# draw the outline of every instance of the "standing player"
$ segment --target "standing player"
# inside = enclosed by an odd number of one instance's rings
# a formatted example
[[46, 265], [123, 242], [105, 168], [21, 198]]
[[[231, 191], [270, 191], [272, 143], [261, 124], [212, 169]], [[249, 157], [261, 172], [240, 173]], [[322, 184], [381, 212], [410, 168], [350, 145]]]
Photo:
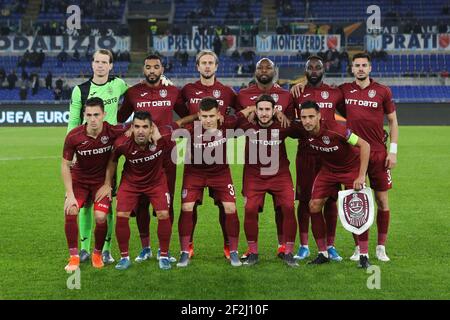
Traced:
[[[275, 208], [279, 210], [283, 216], [282, 234], [285, 238], [281, 240], [285, 245], [284, 261], [291, 267], [299, 266], [292, 254], [294, 248], [296, 233], [295, 204], [294, 191], [284, 140], [292, 132], [293, 128], [283, 128], [278, 121], [274, 121], [275, 101], [270, 95], [262, 95], [255, 101], [256, 124], [251, 123], [245, 118], [238, 127], [252, 132], [246, 132], [246, 155], [243, 178], [243, 194], [245, 198], [245, 218], [244, 227], [250, 252], [242, 264], [247, 265], [255, 265], [258, 261], [258, 213], [263, 210], [265, 193], [273, 195]], [[269, 164], [262, 160], [261, 156], [271, 158]]]
[[[198, 114], [200, 101], [205, 97], [214, 97], [218, 101], [220, 114], [224, 116], [229, 113], [230, 109], [235, 107], [236, 99], [236, 95], [232, 88], [224, 85], [217, 80], [216, 75], [219, 61], [217, 56], [213, 51], [207, 50], [202, 50], [197, 54], [196, 59], [197, 70], [200, 75], [200, 80], [194, 83], [190, 83], [185, 85], [182, 90], [182, 95], [185, 102], [188, 114]], [[219, 219], [224, 239], [224, 255], [228, 260], [230, 256], [229, 240], [227, 236], [225, 222], [225, 212], [222, 204], [220, 202], [216, 203], [219, 209]], [[194, 256], [193, 236], [197, 219], [197, 214], [196, 207], [193, 208], [193, 217], [194, 221], [192, 235], [190, 243], [190, 257]], [[210, 189], [210, 197], [214, 197]]]
[[[122, 154], [126, 158], [121, 181], [117, 195], [117, 210], [116, 235], [122, 258], [116, 266], [118, 270], [128, 269], [131, 265], [128, 249], [129, 245], [130, 229], [128, 221], [132, 210], [137, 206], [140, 195], [146, 196], [156, 212], [158, 220], [158, 236], [160, 248], [159, 268], [164, 269], [171, 269], [168, 253], [171, 235], [171, 221], [169, 215], [170, 195], [163, 167], [163, 154], [169, 147], [170, 134], [158, 139], [158, 132], [153, 124], [149, 113], [139, 111], [134, 114], [132, 129], [133, 136], [119, 138], [114, 144], [114, 150], [109, 161], [104, 185], [100, 191], [98, 199], [110, 193], [114, 173], [117, 168], [118, 160]], [[182, 124], [183, 118], [178, 122]]]
[[[310, 217], [309, 204], [313, 182], [320, 169], [320, 157], [318, 153], [309, 147], [306, 140], [299, 140], [296, 162], [297, 171], [297, 185], [296, 198], [299, 202], [298, 211], [297, 210], [301, 245], [295, 258], [300, 260], [304, 259], [310, 255], [308, 244], [309, 221]], [[342, 110], [344, 102], [341, 91], [337, 88], [331, 87], [323, 82], [324, 70], [323, 60], [318, 56], [313, 55], [308, 58], [305, 67], [305, 74], [307, 79], [307, 83], [303, 90], [295, 100], [298, 113], [300, 113], [300, 109], [303, 102], [308, 101], [316, 101], [320, 108], [321, 118], [325, 120], [335, 120], [335, 109]], [[324, 214], [316, 215], [311, 216], [312, 231], [318, 247], [322, 248], [327, 247], [327, 254], [331, 260], [338, 261], [342, 260], [335, 248], [334, 243], [337, 220], [337, 207], [336, 202], [337, 198], [337, 194], [328, 198], [324, 208]]]
[[[70, 253], [70, 260], [65, 269], [69, 271], [74, 271], [79, 267], [80, 259], [78, 251], [78, 229], [77, 218], [79, 211], [87, 201], [95, 200], [96, 193], [103, 184], [106, 172], [106, 167], [115, 139], [125, 131], [123, 126], [113, 126], [104, 121], [105, 115], [103, 100], [99, 98], [91, 98], [86, 101], [83, 114], [87, 124], [77, 127], [66, 136], [64, 147], [62, 165], [62, 175], [66, 191], [65, 210], [65, 231]], [[111, 198], [104, 198], [99, 201], [94, 201], [94, 208], [96, 225], [95, 230], [95, 248], [92, 257], [92, 263], [95, 268], [102, 268], [104, 264], [101, 255], [107, 233], [106, 217], [109, 212]], [[77, 160], [72, 167], [72, 160], [76, 154]]]
[[[117, 124], [117, 115], [118, 105], [120, 98], [127, 90], [127, 84], [121, 79], [110, 75], [113, 65], [113, 58], [112, 54], [109, 50], [101, 49], [95, 52], [92, 59], [92, 64], [93, 76], [87, 81], [74, 87], [71, 98], [69, 119], [67, 131], [68, 133], [74, 128], [82, 124], [83, 107], [87, 99], [94, 97], [98, 97], [104, 100], [105, 112], [105, 121], [113, 125]], [[86, 206], [80, 209], [79, 217], [81, 245], [80, 258], [81, 262], [87, 261], [90, 256], [90, 251], [92, 227], [92, 205], [88, 201]], [[110, 253], [111, 249], [111, 239], [113, 227], [113, 214], [108, 214], [108, 232], [103, 250], [103, 261], [108, 264], [115, 262]]]
[[[319, 152], [322, 162], [321, 168], [315, 179], [312, 191], [311, 200], [309, 204], [311, 215], [322, 215], [322, 210], [326, 202], [328, 197], [332, 196], [338, 191], [338, 185], [343, 184], [346, 189], [352, 189], [359, 190], [364, 187], [370, 152], [370, 146], [364, 139], [360, 138], [349, 129], [340, 125], [334, 120], [321, 120], [320, 108], [317, 103], [309, 101], [303, 103], [300, 110], [300, 116], [304, 129], [309, 133], [308, 140], [309, 147]], [[368, 268], [370, 265], [368, 258], [368, 230], [358, 236], [360, 245], [359, 267]], [[329, 258], [326, 257], [326, 246], [319, 248], [319, 253], [316, 259], [309, 264], [320, 264], [329, 262]], [[359, 148], [359, 156], [357, 150], [351, 146], [355, 146]]]
[[[133, 112], [142, 111], [149, 112], [155, 125], [159, 127], [172, 124], [173, 120], [173, 109], [181, 117], [185, 115], [185, 108], [180, 92], [175, 86], [171, 85], [166, 86], [162, 84], [161, 76], [163, 76], [164, 70], [160, 56], [155, 55], [149, 55], [144, 60], [143, 74], [145, 78], [144, 82], [139, 83], [128, 89], [125, 95], [124, 100], [118, 113], [118, 121], [125, 122]], [[139, 262], [146, 260], [152, 256], [152, 252], [150, 246], [149, 225], [150, 221], [149, 208], [149, 202], [145, 196], [140, 199], [136, 212], [136, 219], [141, 239], [142, 251], [134, 261]], [[176, 146], [175, 141], [169, 140], [170, 146], [163, 155], [163, 165], [168, 184], [171, 202], [170, 204], [169, 213], [172, 224], [174, 220], [173, 205], [173, 199], [175, 190], [176, 174], [176, 165], [171, 158], [171, 149]], [[176, 260], [171, 257], [173, 262]]]
[[184, 170], [182, 193], [182, 209], [178, 223], [181, 248], [181, 255], [177, 267], [186, 267], [190, 261], [189, 248], [193, 227], [193, 213], [194, 207], [202, 202], [204, 188], [208, 187], [213, 191], [214, 201], [222, 203], [226, 215], [225, 220], [225, 227], [229, 242], [231, 266], [242, 266], [238, 256], [239, 221], [236, 209], [235, 198], [235, 192], [226, 155], [226, 129], [236, 128], [237, 122], [237, 115], [225, 117], [223, 124], [219, 125], [219, 102], [214, 97], [205, 97], [201, 101], [198, 115], [201, 121], [201, 126], [198, 122], [190, 131], [190, 139], [186, 153], [186, 160]]
[[[368, 77], [371, 71], [371, 59], [367, 53], [358, 53], [353, 56], [352, 71], [355, 77], [355, 81], [351, 83], [346, 83], [340, 86], [345, 99], [345, 108], [348, 126], [358, 135], [368, 141], [371, 147], [371, 152], [368, 172], [371, 188], [375, 190], [375, 197], [378, 208], [377, 214], [378, 242], [376, 253], [377, 258], [382, 261], [389, 261], [385, 248], [390, 216], [388, 197], [388, 190], [392, 188], [391, 170], [397, 164], [397, 145], [399, 132], [395, 105], [392, 98], [392, 92], [388, 87], [380, 84]], [[387, 153], [385, 132], [383, 128], [385, 114], [388, 122], [390, 139], [390, 149]], [[351, 259], [356, 261], [360, 247], [355, 239], [356, 246], [355, 251]]]
[[[240, 91], [237, 98], [237, 109], [244, 108], [250, 106], [254, 106], [256, 101], [261, 94], [270, 94], [276, 103], [277, 118], [283, 122], [283, 114], [289, 119], [293, 119], [295, 114], [293, 98], [291, 94], [286, 90], [275, 85], [274, 80], [276, 73], [274, 62], [267, 58], [263, 58], [256, 63], [255, 78], [256, 84]], [[283, 242], [282, 226], [283, 224], [281, 211], [275, 207], [275, 217], [277, 229], [278, 243], [278, 250], [277, 254], [282, 259], [285, 251], [285, 246]], [[246, 258], [247, 254], [246, 252], [241, 258]]]

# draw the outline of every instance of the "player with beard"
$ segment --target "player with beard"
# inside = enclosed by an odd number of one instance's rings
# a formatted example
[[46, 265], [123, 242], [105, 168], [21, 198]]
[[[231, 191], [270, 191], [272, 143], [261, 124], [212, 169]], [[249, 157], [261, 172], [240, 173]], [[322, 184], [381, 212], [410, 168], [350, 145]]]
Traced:
[[[250, 106], [255, 106], [256, 101], [260, 95], [265, 94], [272, 96], [276, 103], [275, 107], [277, 119], [281, 122], [283, 127], [287, 126], [287, 119], [293, 119], [295, 114], [293, 98], [290, 92], [274, 84], [274, 79], [276, 75], [275, 65], [269, 58], [261, 58], [256, 65], [255, 76], [256, 84], [240, 91], [237, 98], [237, 109], [244, 108]], [[282, 231], [283, 222], [282, 221], [282, 214], [280, 210], [274, 207], [275, 213], [275, 219], [277, 228], [278, 244], [277, 254], [280, 258], [284, 258], [285, 246], [283, 241], [284, 237]], [[241, 257], [245, 259], [249, 250]]]
[[[322, 209], [328, 198], [336, 193], [342, 183], [346, 189], [352, 189], [359, 190], [364, 187], [370, 152], [370, 145], [363, 139], [354, 134], [351, 129], [345, 127], [332, 120], [321, 120], [320, 108], [317, 103], [311, 101], [307, 101], [302, 104], [300, 111], [300, 117], [303, 127], [308, 133], [307, 141], [309, 147], [317, 151], [322, 160], [321, 167], [314, 181], [309, 209], [312, 216], [322, 214]], [[368, 236], [369, 232], [368, 230], [358, 236], [354, 235], [359, 239], [361, 246], [361, 251], [359, 257], [359, 267], [367, 269], [370, 265], [368, 257]], [[326, 251], [319, 251], [318, 257], [309, 264], [320, 264], [330, 261], [326, 256]]]
[[[299, 139], [298, 130], [293, 122], [289, 128], [283, 128], [279, 122], [274, 118], [274, 108], [276, 104], [271, 95], [263, 94], [256, 100], [255, 117], [256, 123], [252, 123], [245, 119], [238, 124], [240, 128], [246, 130], [245, 163], [243, 177], [243, 190], [245, 209], [245, 216], [244, 227], [248, 245], [250, 252], [242, 264], [250, 266], [255, 265], [258, 261], [258, 214], [263, 210], [265, 194], [269, 194], [273, 196], [275, 206], [283, 216], [282, 233], [284, 237], [282, 241], [285, 245], [284, 261], [288, 266], [297, 267], [297, 263], [293, 256], [297, 225], [295, 217], [295, 200], [294, 191], [285, 144], [285, 139], [289, 136]], [[261, 157], [270, 159], [269, 163]]]
[[[151, 113], [152, 121], [159, 127], [172, 124], [173, 120], [173, 109], [182, 118], [185, 114], [185, 107], [179, 89], [172, 85], [167, 86], [162, 84], [161, 77], [163, 77], [164, 69], [161, 59], [158, 55], [149, 55], [144, 60], [143, 73], [146, 81], [139, 83], [128, 89], [126, 93], [122, 104], [117, 116], [119, 121], [125, 122], [133, 112], [144, 111]], [[136, 219], [141, 239], [142, 250], [135, 260], [137, 262], [142, 262], [152, 257], [152, 253], [150, 243], [150, 225], [149, 202], [146, 196], [141, 197], [137, 208], [135, 208]], [[170, 148], [166, 149], [163, 156], [164, 160], [163, 165], [167, 180], [171, 201], [169, 210], [169, 214], [172, 224], [174, 220], [173, 203], [176, 179], [176, 164], [171, 158], [171, 149], [176, 146], [175, 141], [170, 141]], [[176, 261], [174, 257], [170, 257], [171, 263]], [[159, 261], [159, 256], [160, 250], [158, 250], [157, 258]]]
[[[299, 204], [297, 214], [299, 226], [300, 238], [300, 247], [295, 258], [301, 260], [306, 259], [310, 254], [308, 243], [309, 220], [311, 216], [312, 231], [317, 245], [320, 252], [324, 252], [326, 257], [334, 261], [340, 261], [342, 260], [334, 246], [337, 220], [337, 194], [329, 197], [324, 207], [324, 214], [311, 215], [309, 211], [309, 202], [311, 199], [312, 186], [321, 166], [319, 153], [308, 147], [308, 143], [304, 140], [299, 140], [296, 162], [297, 173], [296, 200], [299, 200]], [[321, 118], [325, 120], [335, 120], [335, 112], [337, 109], [342, 111], [344, 104], [342, 93], [338, 88], [329, 86], [323, 82], [324, 72], [324, 67], [322, 59], [318, 56], [313, 55], [308, 58], [305, 67], [305, 72], [307, 83], [302, 93], [295, 99], [296, 105], [296, 110], [299, 118], [302, 103], [306, 101], [316, 101], [320, 108]]]
[[[209, 97], [214, 97], [218, 101], [220, 115], [224, 116], [229, 113], [230, 109], [235, 109], [236, 95], [233, 89], [224, 85], [216, 79], [216, 75], [219, 61], [217, 56], [213, 51], [207, 50], [202, 50], [197, 54], [196, 59], [197, 70], [200, 75], [200, 80], [193, 83], [189, 83], [184, 86], [182, 90], [182, 97], [186, 104], [186, 113], [190, 115], [199, 113], [199, 105], [202, 98]], [[230, 254], [229, 242], [226, 230], [225, 221], [225, 212], [221, 202], [215, 202], [219, 209], [219, 218], [224, 240], [224, 256], [229, 260]], [[195, 205], [193, 212], [193, 226], [189, 252], [190, 258], [194, 255], [194, 250], [193, 237], [197, 219], [197, 209]], [[209, 190], [210, 196], [214, 198], [210, 188]]]
[[[395, 106], [390, 88], [375, 81], [369, 77], [371, 70], [371, 59], [368, 53], [358, 53], [352, 57], [352, 71], [355, 77], [355, 82], [342, 84], [340, 88], [345, 99], [345, 108], [348, 126], [357, 134], [370, 143], [371, 151], [368, 172], [371, 188], [375, 190], [375, 198], [378, 208], [377, 212], [378, 244], [376, 248], [376, 255], [378, 260], [386, 262], [390, 260], [386, 253], [385, 244], [387, 237], [390, 215], [388, 196], [388, 190], [392, 188], [392, 182], [391, 171], [397, 163], [397, 146], [399, 131]], [[388, 123], [390, 139], [390, 148], [388, 153], [386, 146], [387, 134], [384, 128], [384, 121], [385, 115]], [[358, 240], [355, 236], [356, 249], [350, 260], [358, 260], [360, 249]]]

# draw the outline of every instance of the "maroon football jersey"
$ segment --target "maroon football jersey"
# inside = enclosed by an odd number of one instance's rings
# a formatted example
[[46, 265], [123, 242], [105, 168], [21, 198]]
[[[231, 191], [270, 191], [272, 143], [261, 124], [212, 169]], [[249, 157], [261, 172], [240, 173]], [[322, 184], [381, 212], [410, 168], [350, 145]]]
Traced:
[[[114, 144], [114, 150], [112, 156], [113, 161], [117, 162], [122, 154], [126, 158], [122, 175], [121, 183], [126, 183], [139, 189], [140, 187], [144, 188], [149, 186], [158, 184], [161, 180], [161, 176], [164, 175], [163, 162], [163, 153], [169, 148], [171, 148], [170, 139], [170, 135], [162, 133], [161, 132], [162, 138], [157, 141], [156, 144], [148, 143], [143, 149], [134, 141], [134, 136], [128, 137], [123, 136], [116, 140]], [[169, 126], [165, 126], [159, 129], [162, 131]]]
[[275, 109], [283, 112], [288, 118], [293, 119], [295, 114], [294, 105], [294, 101], [292, 96], [289, 91], [277, 86], [272, 86], [268, 91], [264, 91], [259, 88], [256, 84], [254, 84], [240, 91], [237, 97], [237, 102], [236, 106], [238, 111], [249, 106], [254, 106], [256, 101], [260, 95], [265, 94], [271, 95], [274, 99], [276, 103]]
[[219, 111], [223, 116], [229, 113], [229, 108], [235, 109], [236, 98], [236, 94], [233, 89], [229, 87], [224, 85], [220, 82], [216, 80], [212, 86], [206, 86], [202, 84], [200, 80], [198, 82], [186, 84], [181, 91], [183, 100], [185, 101], [188, 114], [196, 114], [199, 110], [199, 104], [202, 98], [207, 97], [214, 97], [218, 101], [219, 105]]
[[[318, 87], [314, 87], [310, 85], [306, 86], [303, 93], [299, 97], [295, 98], [295, 105], [297, 117], [300, 119], [300, 108], [302, 103], [308, 101], [313, 101], [317, 103], [320, 108], [321, 118], [325, 120], [335, 120], [335, 114], [336, 110], [341, 111], [344, 107], [344, 101], [342, 93], [339, 88], [334, 88], [326, 84], [322, 83], [322, 85]], [[300, 140], [298, 146], [299, 153], [303, 151], [303, 150], [307, 150], [312, 152], [312, 148], [306, 148], [308, 144], [305, 140]]]
[[[253, 176], [257, 176], [261, 178], [268, 178], [285, 173], [290, 174], [289, 167], [290, 163], [287, 156], [285, 144], [285, 140], [288, 136], [293, 137], [298, 137], [299, 131], [295, 129], [295, 124], [288, 128], [282, 128], [278, 121], [274, 121], [269, 127], [265, 128], [256, 123], [250, 123], [244, 118], [239, 121], [239, 127], [246, 131], [245, 163], [244, 170], [246, 175]], [[279, 153], [276, 161], [278, 161], [278, 167], [274, 162], [271, 156], [273, 152]], [[268, 163], [269, 159], [273, 163]], [[262, 156], [266, 159], [261, 159]]]
[[226, 131], [228, 129], [235, 129], [238, 123], [240, 117], [236, 115], [232, 115], [228, 116], [225, 116], [223, 124], [218, 127], [217, 130], [209, 131], [205, 130], [199, 120], [184, 127], [190, 132], [190, 141], [186, 142], [190, 144], [186, 151], [185, 167], [185, 171], [190, 172], [194, 171], [200, 174], [204, 174], [219, 175], [229, 168], [227, 157], [227, 148], [226, 144], [227, 140]]
[[370, 78], [370, 84], [366, 89], [361, 89], [355, 82], [342, 84], [339, 88], [341, 89], [345, 99], [346, 114], [347, 120], [347, 126], [353, 130], [356, 134], [366, 140], [371, 145], [371, 151], [380, 151], [385, 150], [384, 121], [384, 115], [392, 113], [396, 110], [391, 91], [388, 87], [380, 84]]
[[128, 89], [125, 94], [124, 100], [117, 114], [118, 122], [125, 122], [133, 112], [140, 111], [145, 111], [150, 113], [154, 122], [159, 126], [162, 125], [167, 125], [173, 122], [173, 110], [181, 117], [185, 116], [184, 111], [185, 109], [180, 90], [174, 86], [165, 86], [161, 85], [153, 88], [143, 83], [139, 83]]
[[320, 125], [320, 130], [317, 136], [310, 135], [306, 138], [310, 148], [317, 151], [322, 160], [322, 167], [324, 167], [328, 170], [334, 172], [349, 172], [358, 168], [360, 164], [358, 150], [351, 145], [347, 141], [352, 134], [352, 130], [338, 123], [334, 120], [321, 120]]
[[88, 136], [86, 132], [87, 125], [82, 125], [72, 130], [66, 137], [63, 152], [63, 158], [69, 161], [73, 160], [74, 154], [76, 154], [76, 163], [71, 167], [72, 180], [85, 184], [98, 184], [104, 182], [105, 178], [107, 164], [110, 157], [114, 142], [119, 137], [127, 130], [127, 127], [122, 125], [113, 126], [106, 122], [103, 122], [103, 128], [100, 134], [95, 138]]

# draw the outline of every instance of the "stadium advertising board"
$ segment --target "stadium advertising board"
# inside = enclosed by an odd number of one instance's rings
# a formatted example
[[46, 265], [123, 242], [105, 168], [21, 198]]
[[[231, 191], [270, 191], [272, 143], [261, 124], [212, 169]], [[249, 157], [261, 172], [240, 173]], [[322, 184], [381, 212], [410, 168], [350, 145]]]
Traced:
[[112, 36], [29, 36], [0, 36], [0, 52], [18, 52], [22, 53], [26, 50], [32, 51], [34, 50], [48, 52], [59, 52], [63, 49], [67, 52], [74, 52], [76, 48], [80, 52], [85, 52], [89, 44], [93, 50], [104, 49], [126, 51], [130, 51], [130, 37]]
[[305, 51], [313, 52], [326, 51], [334, 48], [339, 51], [341, 44], [341, 40], [340, 35], [280, 35], [262, 36], [258, 35], [256, 38], [256, 51], [259, 53], [271, 52], [278, 53], [298, 53], [298, 51], [307, 52]]
[[374, 50], [394, 51], [409, 50], [425, 51], [434, 50], [450, 51], [450, 33], [444, 34], [395, 34], [367, 35], [366, 38], [366, 49], [370, 52]]
[[[153, 49], [161, 53], [174, 53], [179, 50], [182, 51], [186, 50], [189, 53], [196, 53], [200, 50], [208, 49], [213, 50], [213, 44], [215, 36], [211, 35], [201, 35], [197, 33], [193, 36], [188, 35], [172, 36], [158, 36], [153, 38]], [[227, 50], [235, 51], [236, 47], [236, 36], [226, 35], [228, 36], [222, 36], [220, 37], [222, 41], [226, 37], [227, 45]]]
[[69, 111], [68, 104], [55, 104], [51, 105], [39, 104], [29, 104], [25, 105], [21, 104], [22, 105], [2, 105], [0, 112], [0, 127], [25, 126], [67, 126], [69, 118]]

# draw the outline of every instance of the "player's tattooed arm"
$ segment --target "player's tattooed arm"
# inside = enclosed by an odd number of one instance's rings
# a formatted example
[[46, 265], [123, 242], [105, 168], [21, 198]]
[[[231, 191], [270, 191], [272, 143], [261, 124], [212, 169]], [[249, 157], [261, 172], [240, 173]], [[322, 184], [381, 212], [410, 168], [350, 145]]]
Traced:
[[74, 206], [78, 208], [78, 203], [74, 195], [73, 189], [72, 186], [72, 178], [70, 170], [70, 167], [72, 162], [63, 158], [62, 160], [61, 171], [62, 176], [66, 192], [66, 197], [64, 205], [64, 210], [65, 214], [68, 214], [70, 209]]
[[113, 160], [113, 155], [112, 155], [108, 162], [107, 167], [104, 185], [98, 190], [95, 196], [95, 202], [99, 202], [100, 201], [105, 197], [107, 196], [111, 201], [112, 199], [112, 188], [113, 178], [115, 174], [117, 167], [117, 162]]
[[397, 146], [399, 131], [397, 118], [396, 113], [395, 111], [387, 115], [388, 125], [389, 125], [390, 137], [390, 149], [385, 161], [385, 166], [387, 169], [391, 169], [395, 167], [397, 162]]

